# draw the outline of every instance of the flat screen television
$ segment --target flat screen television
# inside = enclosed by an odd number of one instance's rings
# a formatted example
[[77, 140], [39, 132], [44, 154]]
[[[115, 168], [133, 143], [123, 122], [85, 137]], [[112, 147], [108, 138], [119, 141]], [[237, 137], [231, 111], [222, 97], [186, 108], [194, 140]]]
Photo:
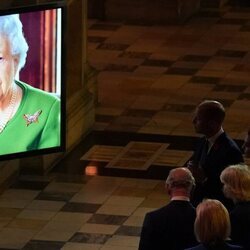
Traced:
[[5, 10], [0, 10], [0, 160], [5, 160], [28, 156], [58, 152], [65, 150], [65, 73], [64, 65], [65, 49], [65, 22], [66, 8], [65, 4], [60, 3], [58, 4], [52, 4], [31, 6]]

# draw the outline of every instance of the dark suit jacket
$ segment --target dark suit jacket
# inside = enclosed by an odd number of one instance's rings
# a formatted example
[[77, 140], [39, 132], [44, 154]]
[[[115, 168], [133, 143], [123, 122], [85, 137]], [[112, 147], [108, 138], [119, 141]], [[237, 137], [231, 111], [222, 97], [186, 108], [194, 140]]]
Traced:
[[201, 138], [197, 148], [192, 156], [192, 160], [196, 163], [200, 165], [204, 172], [206, 179], [203, 183], [197, 183], [197, 185], [192, 198], [192, 202], [195, 206], [205, 198], [217, 199], [221, 201], [228, 208], [233, 206], [233, 203], [224, 197], [222, 190], [222, 184], [220, 180], [220, 174], [227, 166], [244, 162], [241, 150], [233, 140], [227, 136], [225, 132], [218, 137], [210, 150], [207, 155], [203, 156], [202, 152], [206, 139], [205, 137]]
[[193, 231], [194, 222], [196, 214], [195, 209], [190, 202], [186, 201], [181, 201], [172, 201], [167, 205], [157, 210], [147, 213], [145, 217], [141, 233], [141, 236], [139, 246], [139, 250], [167, 250], [165, 249], [174, 250], [183, 250], [184, 248], [193, 246], [197, 244]]
[[230, 250], [243, 249], [242, 247], [234, 245], [227, 243], [222, 243], [222, 244], [214, 246], [215, 247], [208, 247], [202, 244], [200, 244], [197, 246], [190, 248], [184, 250]]
[[246, 202], [241, 202], [237, 204], [235, 208], [231, 211], [230, 215], [231, 225], [231, 238], [233, 243], [238, 244], [243, 246], [247, 249], [250, 249], [250, 201]]

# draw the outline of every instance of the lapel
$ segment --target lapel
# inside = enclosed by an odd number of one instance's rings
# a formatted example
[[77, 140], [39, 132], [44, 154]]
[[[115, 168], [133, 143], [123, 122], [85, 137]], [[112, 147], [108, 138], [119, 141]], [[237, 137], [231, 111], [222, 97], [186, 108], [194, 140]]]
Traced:
[[213, 156], [216, 152], [216, 151], [220, 149], [220, 148], [223, 143], [225, 136], [226, 136], [224, 131], [216, 140], [208, 152], [208, 142], [206, 138], [204, 137], [202, 142], [201, 143], [200, 153], [199, 162], [201, 166], [204, 166], [206, 162], [209, 157], [213, 157]]
[[209, 140], [205, 139], [202, 145], [200, 157], [200, 160], [199, 161], [201, 166], [205, 164], [208, 153], [208, 141]]
[[223, 143], [223, 141], [226, 136], [225, 132], [223, 132], [216, 140], [210, 149], [208, 154], [213, 154], [215, 152], [220, 149], [220, 148]]

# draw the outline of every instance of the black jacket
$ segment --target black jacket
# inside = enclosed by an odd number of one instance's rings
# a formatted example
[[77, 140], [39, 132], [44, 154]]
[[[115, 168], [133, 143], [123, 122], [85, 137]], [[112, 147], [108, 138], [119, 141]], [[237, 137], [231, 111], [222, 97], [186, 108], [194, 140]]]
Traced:
[[230, 215], [231, 225], [231, 238], [233, 243], [238, 244], [243, 246], [247, 249], [250, 249], [250, 201], [246, 202], [241, 202], [237, 204], [235, 208], [231, 211]]
[[185, 248], [193, 246], [197, 243], [193, 231], [195, 218], [196, 214], [195, 209], [190, 202], [186, 201], [181, 201], [172, 201], [167, 205], [157, 210], [147, 213], [145, 217], [141, 233], [141, 236], [139, 246], [139, 250], [164, 250], [168, 249], [175, 250], [182, 250]]
[[199, 143], [192, 157], [193, 161], [200, 165], [204, 172], [206, 179], [202, 184], [197, 183], [196, 189], [193, 195], [192, 200], [193, 205], [195, 206], [205, 198], [217, 199], [221, 201], [228, 208], [232, 208], [233, 204], [231, 200], [226, 199], [223, 193], [222, 188], [222, 184], [220, 180], [220, 175], [223, 170], [230, 165], [244, 162], [241, 150], [233, 140], [224, 132], [218, 137], [210, 150], [206, 156], [202, 152], [206, 139], [205, 137], [201, 138]]

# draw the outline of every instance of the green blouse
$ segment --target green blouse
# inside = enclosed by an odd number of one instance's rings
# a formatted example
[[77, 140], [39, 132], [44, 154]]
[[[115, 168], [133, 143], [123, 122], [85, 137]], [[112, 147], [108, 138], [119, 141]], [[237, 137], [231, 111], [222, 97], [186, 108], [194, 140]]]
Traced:
[[37, 89], [22, 82], [16, 80], [16, 84], [22, 88], [23, 94], [20, 105], [15, 115], [8, 123], [0, 135], [0, 155], [27, 151], [58, 146], [60, 145], [60, 100], [50, 93]]

